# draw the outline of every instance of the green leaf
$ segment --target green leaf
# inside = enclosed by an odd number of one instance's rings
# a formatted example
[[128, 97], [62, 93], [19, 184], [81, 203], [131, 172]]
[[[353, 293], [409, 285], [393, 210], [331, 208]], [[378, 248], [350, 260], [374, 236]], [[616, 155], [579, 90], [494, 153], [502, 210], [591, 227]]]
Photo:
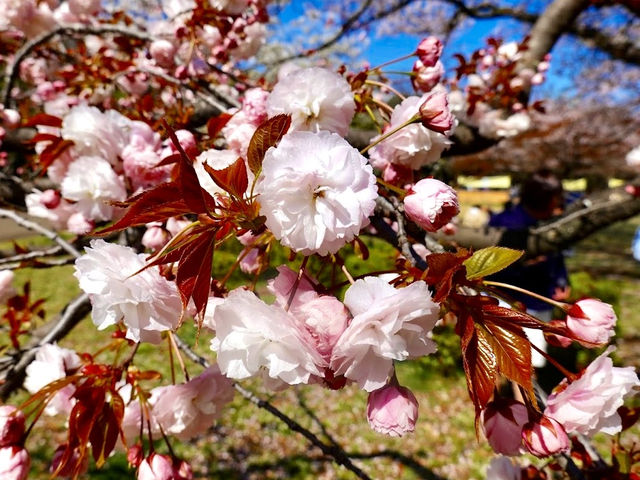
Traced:
[[469, 258], [463, 262], [467, 271], [467, 280], [473, 280], [485, 277], [498, 272], [502, 270], [516, 261], [523, 255], [522, 251], [510, 249], [504, 247], [492, 246], [477, 251]]

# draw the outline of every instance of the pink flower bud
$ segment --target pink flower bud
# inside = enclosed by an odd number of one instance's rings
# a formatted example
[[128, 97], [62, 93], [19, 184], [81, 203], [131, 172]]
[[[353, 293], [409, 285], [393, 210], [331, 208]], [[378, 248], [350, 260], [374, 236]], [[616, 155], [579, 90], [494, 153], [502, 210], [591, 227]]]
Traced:
[[40, 196], [40, 202], [45, 208], [50, 209], [54, 209], [58, 207], [61, 200], [61, 196], [60, 192], [52, 189], [46, 189]]
[[566, 325], [568, 330], [576, 341], [587, 347], [592, 347], [606, 344], [614, 334], [614, 328], [617, 322], [617, 318], [612, 306], [596, 299], [587, 298], [579, 301], [569, 308], [566, 321]]
[[440, 40], [434, 36], [430, 36], [422, 39], [417, 48], [416, 53], [422, 63], [423, 64], [428, 67], [433, 67], [440, 58], [442, 52], [443, 46]]
[[136, 468], [140, 465], [143, 460], [143, 450], [142, 445], [136, 444], [132, 446], [127, 450], [127, 461], [132, 467]]
[[4, 126], [10, 129], [13, 129], [19, 126], [21, 118], [20, 114], [18, 111], [11, 109], [6, 109], [1, 112], [2, 119]]
[[168, 241], [171, 237], [168, 231], [161, 227], [156, 225], [148, 226], [141, 240], [142, 245], [149, 249], [154, 250], [158, 250], [164, 246]]
[[483, 427], [485, 435], [494, 452], [510, 456], [519, 454], [522, 441], [522, 429], [529, 419], [527, 408], [521, 403], [514, 400], [500, 399], [488, 404], [482, 415]]
[[524, 445], [529, 452], [538, 457], [544, 457], [565, 451], [570, 448], [570, 441], [563, 426], [555, 420], [549, 417], [542, 416], [539, 421], [526, 424], [523, 428], [522, 435]]
[[19, 446], [14, 445], [0, 448], [0, 479], [7, 480], [23, 480], [27, 478], [30, 466], [30, 456], [26, 449]]
[[153, 453], [141, 462], [138, 469], [137, 480], [175, 480], [175, 473], [172, 460], [169, 456]]
[[0, 406], [0, 447], [5, 447], [12, 444], [16, 444], [20, 442], [24, 433], [25, 425], [25, 417], [22, 411], [11, 405]]
[[149, 48], [149, 52], [151, 56], [158, 65], [164, 68], [170, 68], [174, 63], [174, 57], [176, 53], [176, 46], [168, 40], [161, 39], [152, 42]]
[[418, 181], [409, 191], [409, 193], [404, 199], [404, 207], [407, 217], [425, 230], [433, 233], [448, 223], [453, 217], [459, 213], [459, 207], [457, 195], [454, 189], [439, 180], [429, 178]]
[[438, 61], [434, 66], [425, 66], [419, 59], [414, 63], [411, 80], [414, 89], [419, 92], [427, 92], [431, 91], [444, 75], [444, 67], [441, 62]]
[[193, 472], [189, 464], [185, 461], [181, 461], [175, 469], [176, 480], [191, 480], [193, 477]]
[[95, 227], [94, 223], [90, 220], [85, 218], [83, 214], [79, 212], [75, 212], [77, 213], [72, 214], [67, 221], [67, 227], [70, 232], [77, 235], [83, 235], [88, 233]]
[[413, 432], [418, 415], [418, 401], [412, 392], [407, 388], [401, 386], [389, 384], [381, 388], [370, 393], [368, 399], [367, 411], [368, 421], [372, 429], [380, 433], [395, 437], [402, 436], [409, 432]]
[[454, 118], [449, 109], [447, 94], [444, 92], [435, 92], [428, 95], [420, 107], [419, 111], [421, 118], [422, 125], [431, 130], [444, 134], [450, 131], [454, 124]]

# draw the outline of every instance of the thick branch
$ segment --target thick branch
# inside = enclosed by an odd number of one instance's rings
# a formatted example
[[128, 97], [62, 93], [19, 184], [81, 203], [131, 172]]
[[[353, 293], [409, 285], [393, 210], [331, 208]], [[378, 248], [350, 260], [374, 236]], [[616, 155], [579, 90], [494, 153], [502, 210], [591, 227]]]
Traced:
[[437, 239], [446, 244], [455, 244], [476, 249], [499, 244], [512, 248], [525, 250], [526, 255], [533, 257], [566, 248], [596, 232], [616, 222], [625, 220], [634, 216], [640, 214], [640, 199], [629, 194], [621, 188], [609, 190], [592, 195], [575, 204], [563, 215], [541, 226], [526, 230], [515, 231], [496, 228], [470, 228], [460, 227], [454, 236], [439, 234]]
[[44, 227], [34, 222], [28, 220], [22, 217], [11, 210], [4, 209], [0, 209], [0, 217], [9, 218], [19, 225], [23, 227], [43, 235], [56, 243], [70, 254], [76, 258], [81, 256], [80, 252], [73, 246], [62, 238], [55, 232]]

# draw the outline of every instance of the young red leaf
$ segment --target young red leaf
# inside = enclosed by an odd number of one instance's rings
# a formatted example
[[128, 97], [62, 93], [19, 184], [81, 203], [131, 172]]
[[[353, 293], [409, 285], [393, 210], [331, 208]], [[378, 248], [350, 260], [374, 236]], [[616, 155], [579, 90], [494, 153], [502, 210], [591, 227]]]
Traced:
[[463, 363], [463, 367], [465, 371], [468, 389], [470, 397], [475, 407], [477, 419], [480, 412], [490, 400], [494, 390], [496, 379], [498, 374], [496, 360], [491, 348], [486, 331], [476, 328], [476, 325], [471, 316], [464, 320], [463, 332], [461, 336], [461, 346]]
[[532, 376], [533, 370], [531, 363], [531, 345], [525, 333], [520, 327], [506, 323], [501, 324], [490, 321], [485, 318], [483, 325], [477, 325], [477, 329], [485, 328], [487, 333], [486, 338], [495, 359], [498, 372], [506, 377], [522, 386], [528, 393], [535, 405], [535, 396], [533, 390]]
[[215, 230], [213, 236], [211, 233], [201, 234], [199, 238], [191, 244], [191, 248], [185, 249], [179, 263], [176, 276], [176, 283], [184, 306], [186, 307], [190, 298], [193, 298], [197, 313], [203, 313], [206, 307], [210, 291], [212, 263], [215, 244]]
[[92, 449], [92, 455], [98, 469], [102, 466], [114, 448], [121, 430], [120, 427], [122, 421], [124, 410], [124, 405], [121, 397], [117, 392], [111, 391], [112, 396], [111, 403], [104, 403], [101, 411], [97, 417], [91, 430], [89, 435], [89, 439]]
[[207, 131], [211, 139], [215, 138], [229, 121], [233, 115], [226, 113], [221, 113], [220, 115], [212, 117], [207, 121]]
[[121, 219], [112, 225], [96, 233], [99, 235], [105, 235], [133, 226], [143, 225], [150, 222], [157, 221], [163, 221], [171, 217], [180, 215], [190, 213], [190, 209], [184, 200], [181, 190], [174, 182], [170, 183], [164, 183], [131, 198], [119, 205], [129, 207]]
[[204, 168], [216, 184], [221, 188], [237, 198], [241, 199], [246, 191], [248, 184], [248, 177], [244, 161], [242, 158], [238, 158], [233, 164], [224, 169], [218, 170], [212, 168], [206, 163], [204, 163]]
[[54, 127], [58, 128], [62, 127], [62, 120], [61, 118], [43, 113], [39, 113], [30, 118], [23, 126], [26, 127], [33, 127], [39, 125]]
[[177, 137], [174, 131], [164, 119], [163, 122], [164, 126], [172, 142], [180, 155], [180, 160], [178, 164], [177, 178], [175, 183], [179, 186], [182, 196], [185, 202], [190, 208], [192, 213], [199, 214], [207, 214], [215, 209], [215, 202], [211, 195], [201, 187], [197, 175], [193, 166], [193, 161], [188, 156], [179, 142]]
[[256, 130], [251, 138], [247, 153], [248, 164], [251, 171], [256, 175], [260, 172], [265, 153], [270, 147], [275, 146], [289, 129], [291, 122], [291, 116], [287, 114], [281, 114], [273, 117], [262, 123]]

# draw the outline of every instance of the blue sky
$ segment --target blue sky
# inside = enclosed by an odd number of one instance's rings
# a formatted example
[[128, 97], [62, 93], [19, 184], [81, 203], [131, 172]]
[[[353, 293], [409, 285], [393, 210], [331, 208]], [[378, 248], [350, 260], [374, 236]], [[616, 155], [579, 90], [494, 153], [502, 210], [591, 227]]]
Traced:
[[[525, 31], [521, 23], [506, 19], [477, 20], [468, 26], [458, 30], [446, 46], [442, 59], [449, 77], [459, 62], [452, 55], [459, 52], [466, 56], [485, 44], [484, 40], [490, 36], [501, 37], [504, 41], [521, 40]], [[415, 49], [421, 37], [407, 34], [401, 34], [381, 37], [371, 34], [369, 38], [369, 45], [363, 50], [363, 57], [373, 66], [380, 64], [389, 60], [411, 52]], [[572, 84], [571, 79], [566, 77], [552, 62], [545, 88], [546, 92], [558, 95]], [[305, 15], [305, 1], [291, 1], [279, 14], [279, 18], [284, 23]], [[393, 65], [393, 70], [410, 71], [415, 59], [411, 58]]]

